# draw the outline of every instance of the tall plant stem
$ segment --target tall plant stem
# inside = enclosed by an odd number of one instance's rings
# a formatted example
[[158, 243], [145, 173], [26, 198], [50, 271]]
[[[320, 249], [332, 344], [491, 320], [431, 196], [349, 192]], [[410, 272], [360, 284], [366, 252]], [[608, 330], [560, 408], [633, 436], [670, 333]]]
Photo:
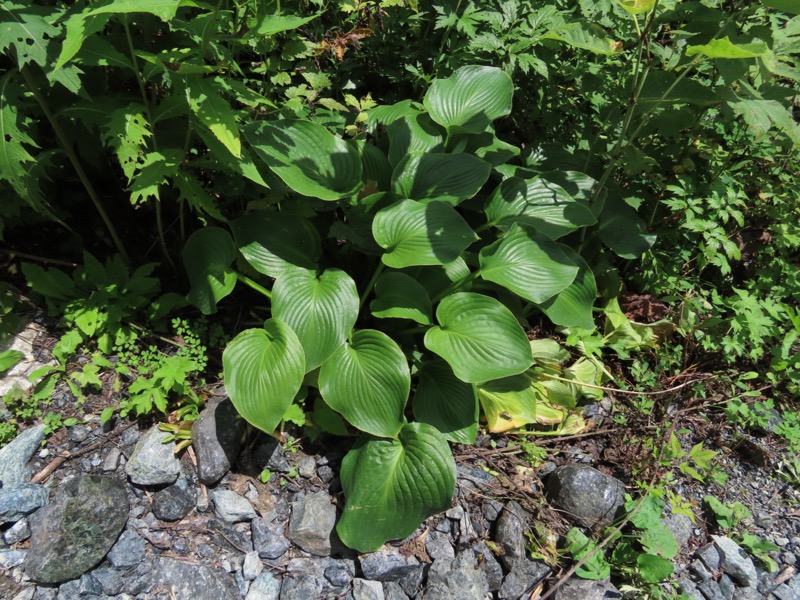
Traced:
[[237, 279], [246, 285], [270, 299], [272, 298], [272, 294], [270, 290], [268, 290], [250, 278], [242, 274], [237, 273]]
[[378, 263], [378, 264], [365, 288], [360, 298], [359, 303], [359, 309], [362, 308], [367, 298], [373, 289], [376, 282], [378, 278], [384, 270], [386, 265], [382, 261]]
[[35, 82], [27, 67], [22, 67], [20, 71], [29, 89], [44, 113], [69, 160], [107, 229], [117, 250], [127, 264], [131, 260], [110, 218], [103, 207], [97, 194], [84, 169], [73, 149], [69, 139], [61, 127]]

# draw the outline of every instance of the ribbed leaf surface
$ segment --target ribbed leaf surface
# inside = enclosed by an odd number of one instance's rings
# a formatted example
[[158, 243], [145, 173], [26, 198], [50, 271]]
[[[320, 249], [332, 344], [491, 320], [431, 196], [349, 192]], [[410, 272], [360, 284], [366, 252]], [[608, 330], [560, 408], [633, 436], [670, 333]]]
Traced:
[[215, 313], [217, 302], [231, 293], [236, 285], [237, 277], [231, 266], [235, 258], [235, 249], [230, 234], [225, 230], [214, 227], [207, 227], [194, 232], [187, 241], [182, 252], [183, 263], [188, 275], [191, 287], [187, 298], [206, 315]]
[[580, 269], [574, 281], [566, 288], [540, 306], [553, 323], [568, 327], [579, 327], [585, 329], [593, 329], [595, 325], [592, 310], [597, 294], [597, 287], [593, 272], [582, 258], [577, 256]]
[[432, 324], [432, 305], [426, 289], [417, 281], [408, 275], [397, 272], [388, 272], [381, 275], [375, 285], [376, 298], [370, 303], [370, 310], [373, 316], [380, 318], [399, 318], [410, 319], [424, 325]]
[[481, 277], [505, 287], [520, 296], [532, 302], [542, 303], [570, 285], [578, 273], [577, 255], [568, 248], [529, 228], [514, 224], [504, 236], [493, 244], [482, 249], [480, 253]]
[[239, 414], [254, 426], [270, 434], [276, 429], [301, 386], [305, 371], [305, 365], [302, 346], [291, 328], [280, 320], [270, 319], [264, 325], [264, 329], [251, 329], [242, 332], [228, 345], [223, 354], [224, 377], [226, 390]]
[[477, 383], [521, 373], [532, 365], [531, 350], [527, 336], [509, 309], [494, 298], [474, 293], [457, 293], [445, 297], [439, 305], [436, 314], [439, 325], [427, 331], [424, 340], [425, 347], [447, 360], [457, 378], [469, 383]]
[[457, 378], [448, 364], [441, 360], [430, 360], [425, 362], [419, 373], [420, 380], [413, 398], [413, 408], [415, 420], [435, 426], [450, 441], [467, 444], [474, 444], [477, 432], [478, 404], [475, 386], [464, 382]]
[[354, 332], [350, 341], [339, 347], [322, 366], [319, 375], [319, 389], [327, 404], [346, 418], [354, 427], [377, 436], [396, 438], [404, 422], [403, 413], [410, 389], [410, 374], [407, 359], [397, 344], [384, 333], [373, 330], [362, 330]]
[[290, 326], [296, 333], [304, 349], [307, 372], [315, 369], [328, 359], [334, 351], [342, 345], [355, 324], [358, 315], [359, 298], [355, 283], [346, 272], [336, 269], [327, 269], [319, 277], [314, 270], [292, 269], [283, 273], [276, 281], [272, 291], [272, 315]]
[[444, 154], [411, 152], [396, 167], [392, 176], [392, 190], [403, 197], [419, 200], [436, 200], [455, 205], [474, 196], [488, 179], [492, 167], [489, 163], [467, 154]]
[[408, 537], [428, 516], [450, 508], [455, 486], [456, 465], [445, 437], [432, 426], [422, 423], [408, 423], [401, 430], [397, 440], [377, 439], [366, 439], [349, 452], [342, 461], [341, 480], [345, 496], [344, 512], [337, 526], [338, 535], [346, 545], [360, 552], [375, 551], [387, 540]]
[[454, 261], [470, 245], [478, 238], [458, 212], [450, 206], [442, 202], [432, 202], [425, 204], [412, 200], [404, 200], [377, 212], [373, 222], [373, 235], [377, 243], [388, 251], [382, 257], [383, 262], [390, 267], [399, 268], [423, 265], [442, 265]]

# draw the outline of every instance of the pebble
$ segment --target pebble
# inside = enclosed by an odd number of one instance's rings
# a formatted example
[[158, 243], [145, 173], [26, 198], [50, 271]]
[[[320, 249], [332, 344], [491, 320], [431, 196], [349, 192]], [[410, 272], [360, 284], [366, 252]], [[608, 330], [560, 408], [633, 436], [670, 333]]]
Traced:
[[130, 529], [124, 531], [112, 548], [108, 553], [108, 559], [112, 566], [119, 569], [127, 569], [138, 564], [144, 559], [146, 552], [146, 542], [134, 531]]
[[[280, 596], [281, 586], [281, 579], [274, 577], [271, 572], [266, 571], [261, 573], [252, 583], [246, 596], [245, 600], [278, 600]], [[310, 598], [305, 600], [311, 600]]]
[[550, 504], [565, 512], [565, 517], [589, 528], [609, 526], [614, 520], [618, 511], [625, 501], [625, 487], [623, 483], [589, 466], [572, 464], [560, 467], [548, 476], [545, 483], [545, 488]]
[[379, 581], [396, 581], [413, 571], [419, 566], [419, 562], [415, 557], [405, 555], [395, 548], [391, 547], [384, 547], [376, 552], [360, 555], [358, 559], [364, 578]]
[[245, 498], [230, 490], [215, 490], [213, 496], [215, 513], [219, 518], [229, 522], [249, 521], [256, 517], [257, 515], [251, 503]]
[[31, 534], [30, 525], [28, 519], [24, 518], [15, 523], [14, 525], [3, 533], [3, 540], [8, 545], [12, 545], [28, 539]]
[[163, 442], [171, 433], [161, 431], [155, 425], [139, 439], [132, 454], [125, 467], [125, 471], [134, 485], [151, 486], [170, 484], [176, 481], [180, 473], [180, 463], [173, 452], [174, 444]]
[[68, 428], [68, 438], [71, 442], [75, 444], [79, 444], [85, 441], [90, 436], [92, 432], [91, 428], [85, 425], [77, 425]]
[[0, 523], [13, 523], [32, 513], [41, 507], [46, 505], [48, 501], [49, 495], [47, 490], [44, 486], [36, 484], [19, 484], [15, 486], [3, 487], [0, 491]]
[[382, 584], [376, 581], [371, 581], [357, 578], [352, 581], [353, 585], [351, 595], [347, 597], [353, 600], [385, 600], [385, 598]]
[[153, 513], [159, 519], [165, 521], [179, 521], [188, 515], [195, 506], [195, 502], [192, 493], [180, 486], [176, 485], [172, 485], [156, 493], [153, 498]]
[[520, 505], [513, 500], [506, 504], [497, 521], [495, 537], [495, 542], [504, 550], [500, 556], [500, 561], [507, 569], [511, 570], [517, 562], [522, 560], [526, 557], [524, 533], [527, 521], [524, 511]]
[[724, 572], [743, 587], [756, 587], [758, 584], [758, 574], [752, 560], [748, 556], [734, 541], [727, 537], [711, 535], [720, 556], [720, 565]]
[[257, 551], [252, 551], [245, 554], [245, 556], [242, 567], [242, 575], [246, 581], [253, 581], [260, 575], [264, 568]]
[[30, 460], [44, 439], [45, 425], [41, 424], [34, 427], [27, 429], [21, 433], [13, 440], [0, 449], [0, 484], [4, 490], [26, 483], [30, 480], [32, 472], [28, 465]]
[[285, 536], [283, 526], [279, 523], [271, 522], [264, 518], [256, 518], [251, 521], [251, 535], [254, 548], [262, 559], [277, 559], [284, 555], [292, 545]]
[[247, 429], [247, 423], [237, 413], [229, 399], [217, 399], [209, 402], [192, 426], [192, 442], [197, 461], [198, 480], [205, 485], [213, 485], [221, 479], [235, 462], [239, 454], [243, 437]]
[[292, 504], [292, 509], [287, 538], [307, 552], [320, 556], [329, 556], [332, 548], [331, 537], [336, 521], [336, 510], [327, 492], [321, 491], [304, 496]]

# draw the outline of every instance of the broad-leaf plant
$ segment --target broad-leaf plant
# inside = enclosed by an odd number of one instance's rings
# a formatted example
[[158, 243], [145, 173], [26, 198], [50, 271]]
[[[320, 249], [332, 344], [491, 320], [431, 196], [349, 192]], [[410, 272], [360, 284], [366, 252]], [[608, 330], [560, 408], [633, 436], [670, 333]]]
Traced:
[[[589, 262], [564, 241], [572, 235], [597, 255], [606, 221], [625, 229], [630, 243], [648, 244], [634, 233], [646, 229], [633, 212], [592, 192], [595, 181], [575, 171], [538, 172], [526, 163], [519, 148], [497, 139], [491, 122], [511, 113], [513, 86], [510, 78], [498, 68], [469, 66], [432, 83], [421, 104], [408, 101], [376, 108], [368, 113], [369, 134], [364, 139], [342, 140], [317, 123], [301, 120], [259, 121], [245, 127], [243, 137], [251, 151], [287, 186], [283, 200], [232, 221], [229, 229], [208, 226], [189, 237], [183, 256], [192, 286], [189, 298], [207, 314], [242, 281], [269, 298], [271, 315], [262, 326], [240, 332], [223, 354], [225, 386], [239, 413], [253, 426], [268, 433], [277, 429], [301, 389], [317, 388], [315, 411], [336, 412], [359, 437], [342, 462], [341, 479], [346, 502], [336, 530], [345, 544], [360, 551], [372, 551], [388, 540], [408, 536], [426, 517], [451, 506], [457, 469], [448, 442], [474, 443], [482, 406], [491, 432], [537, 422], [537, 401], [542, 408], [542, 423], [558, 422], [558, 407], [574, 408], [575, 392], [569, 381], [597, 383], [603, 366], [588, 359], [561, 371], [559, 349], [527, 338], [527, 315], [542, 314], [560, 327], [592, 329], [597, 283]], [[547, 369], [561, 373], [545, 387], [540, 380]]]

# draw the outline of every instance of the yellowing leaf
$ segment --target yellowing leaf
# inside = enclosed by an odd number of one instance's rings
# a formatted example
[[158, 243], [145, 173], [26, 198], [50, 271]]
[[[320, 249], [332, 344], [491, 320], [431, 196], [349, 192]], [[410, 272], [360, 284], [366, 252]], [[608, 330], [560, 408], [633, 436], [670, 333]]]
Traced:
[[769, 50], [765, 42], [756, 42], [744, 44], [734, 44], [727, 36], [720, 39], [715, 39], [704, 45], [691, 45], [687, 47], [686, 56], [693, 56], [697, 54], [701, 54], [707, 58], [718, 59], [739, 59], [756, 58], [765, 54]]

